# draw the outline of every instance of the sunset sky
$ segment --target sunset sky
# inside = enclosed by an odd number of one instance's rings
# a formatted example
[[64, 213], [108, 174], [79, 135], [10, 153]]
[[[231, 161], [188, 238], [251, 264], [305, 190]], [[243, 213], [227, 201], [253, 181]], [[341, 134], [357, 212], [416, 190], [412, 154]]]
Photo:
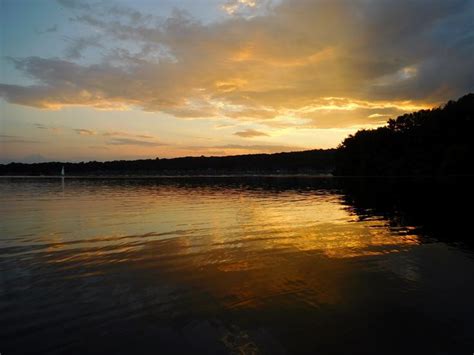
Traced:
[[132, 1], [78, 0], [0, 0], [0, 162], [21, 161], [27, 162], [56, 160], [71, 161], [172, 157], [190, 155], [229, 155], [247, 153], [262, 153], [336, 147], [344, 137], [358, 129], [375, 127], [400, 114], [434, 106], [474, 91], [474, 0], [136, 0]]

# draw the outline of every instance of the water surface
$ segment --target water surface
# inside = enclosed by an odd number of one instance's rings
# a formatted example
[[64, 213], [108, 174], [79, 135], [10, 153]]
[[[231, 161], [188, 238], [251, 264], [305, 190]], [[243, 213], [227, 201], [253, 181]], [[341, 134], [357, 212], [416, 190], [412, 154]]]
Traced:
[[474, 348], [474, 260], [469, 232], [470, 184], [456, 182], [442, 183], [430, 181], [367, 181], [312, 178], [128, 179], [43, 179], [0, 179], [0, 234], [0, 353], [5, 354], [29, 353], [66, 354], [142, 353], [271, 354], [315, 353], [326, 354], [354, 353], [373, 354], [423, 353], [436, 354], [472, 353]]

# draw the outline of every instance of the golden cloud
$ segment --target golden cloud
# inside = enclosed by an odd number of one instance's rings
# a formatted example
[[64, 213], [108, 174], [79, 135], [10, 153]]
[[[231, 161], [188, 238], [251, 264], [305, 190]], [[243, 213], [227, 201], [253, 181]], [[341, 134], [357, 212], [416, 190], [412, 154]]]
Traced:
[[259, 131], [252, 129], [247, 129], [243, 131], [240, 131], [236, 132], [233, 134], [243, 138], [251, 138], [258, 137], [267, 136], [269, 135], [264, 132]]
[[[0, 84], [0, 95], [10, 102], [46, 109], [59, 109], [65, 106], [82, 105], [103, 109], [125, 109], [137, 107], [147, 111], [167, 113], [176, 117], [191, 118], [225, 117], [236, 120], [249, 120], [270, 126], [283, 117], [290, 125], [292, 121], [307, 127], [345, 127], [367, 124], [380, 124], [389, 115], [430, 107], [447, 99], [474, 89], [474, 80], [468, 75], [472, 70], [472, 38], [463, 39], [467, 29], [473, 30], [474, 6], [468, 0], [432, 1], [419, 0], [401, 3], [385, 0], [375, 2], [346, 0], [288, 1], [279, 2], [257, 16], [230, 16], [219, 21], [203, 24], [181, 11], [175, 11], [170, 18], [153, 25], [149, 22], [135, 20], [146, 16], [137, 12], [115, 11], [109, 15], [98, 16], [87, 5], [74, 9], [80, 13], [74, 20], [92, 27], [102, 38], [118, 47], [97, 64], [80, 64], [67, 59], [30, 57], [13, 59], [16, 68], [37, 81], [31, 86]], [[261, 1], [233, 0], [225, 3], [223, 9], [231, 15], [243, 9], [260, 8]], [[126, 45], [142, 47], [142, 52], [133, 53]], [[440, 32], [451, 39], [440, 41]], [[448, 43], [458, 43], [447, 51]], [[456, 17], [456, 22], [446, 21]]]

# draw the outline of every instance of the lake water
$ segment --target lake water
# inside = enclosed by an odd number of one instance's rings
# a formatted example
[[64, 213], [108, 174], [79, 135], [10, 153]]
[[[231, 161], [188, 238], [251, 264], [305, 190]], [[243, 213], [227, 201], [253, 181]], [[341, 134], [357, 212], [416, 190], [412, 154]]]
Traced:
[[50, 354], [300, 354], [471, 354], [474, 350], [474, 263], [472, 223], [472, 184], [468, 181], [400, 180], [254, 177], [242, 178], [94, 179], [0, 178], [0, 354], [5, 355], [27, 353]]

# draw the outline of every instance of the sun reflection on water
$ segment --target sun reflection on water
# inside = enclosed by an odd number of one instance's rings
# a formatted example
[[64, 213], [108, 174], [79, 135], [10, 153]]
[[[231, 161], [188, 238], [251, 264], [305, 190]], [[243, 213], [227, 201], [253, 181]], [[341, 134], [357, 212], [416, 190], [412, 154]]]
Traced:
[[[316, 340], [330, 349], [341, 333], [367, 336], [366, 343], [371, 343], [372, 333], [356, 333], [371, 312], [377, 315], [393, 310], [394, 324], [398, 324], [399, 307], [411, 307], [414, 299], [419, 304], [437, 293], [440, 287], [448, 294], [463, 289], [466, 296], [461, 313], [471, 302], [467, 270], [472, 270], [472, 260], [439, 243], [425, 243], [416, 226], [399, 224], [383, 215], [371, 211], [365, 215], [348, 203], [341, 192], [330, 188], [257, 188], [250, 186], [140, 182], [126, 182], [66, 180], [64, 188], [52, 182], [0, 185], [2, 222], [0, 228], [0, 264], [7, 272], [0, 274], [0, 300], [7, 305], [3, 316], [12, 326], [1, 334], [26, 334], [18, 342], [39, 344], [43, 328], [54, 334], [58, 346], [77, 346], [88, 332], [87, 339], [110, 331], [114, 344], [119, 344], [125, 331], [130, 339], [142, 339], [142, 334], [133, 334], [138, 329], [150, 330], [153, 345], [158, 333], [160, 341], [170, 340], [174, 350], [184, 339], [204, 339], [229, 351], [274, 353], [284, 341], [287, 346], [298, 348], [300, 342], [314, 341], [313, 328], [322, 336]], [[63, 324], [80, 331], [63, 335]], [[438, 305], [433, 303], [430, 315], [438, 315]], [[49, 349], [49, 341], [45, 340], [43, 349]], [[416, 325], [427, 324], [421, 317]], [[463, 272], [445, 272], [456, 268]]]

